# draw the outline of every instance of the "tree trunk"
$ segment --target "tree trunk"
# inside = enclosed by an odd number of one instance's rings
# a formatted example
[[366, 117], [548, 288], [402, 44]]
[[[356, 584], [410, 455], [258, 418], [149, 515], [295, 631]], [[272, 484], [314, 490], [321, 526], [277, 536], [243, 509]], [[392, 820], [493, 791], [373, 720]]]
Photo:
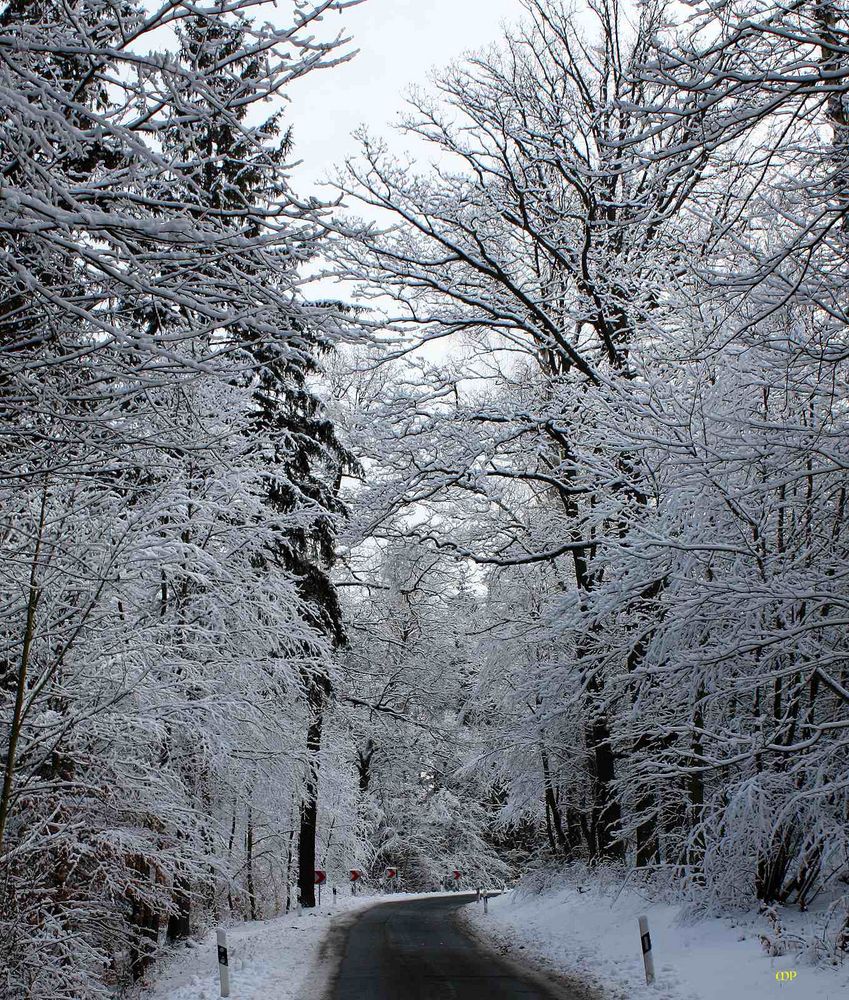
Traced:
[[[228, 844], [228, 866], [232, 872], [232, 857], [235, 839], [236, 823], [237, 819], [236, 812], [238, 802], [234, 799], [233, 812]], [[232, 891], [232, 881], [228, 879], [227, 899], [228, 901], [228, 911], [232, 916], [234, 905]]]
[[704, 727], [703, 702], [706, 696], [704, 681], [700, 681], [693, 716], [693, 734], [691, 744], [691, 763], [693, 770], [689, 778], [690, 815], [688, 822], [693, 839], [686, 859], [700, 880], [705, 848], [704, 835], [700, 828], [704, 810], [705, 792], [703, 771], [697, 769], [703, 766], [703, 753], [702, 732]]
[[10, 812], [17, 746], [22, 723], [23, 707], [30, 657], [35, 630], [36, 614], [40, 594], [38, 573], [44, 528], [46, 518], [47, 490], [45, 486], [42, 496], [35, 546], [30, 571], [28, 599], [21, 656], [15, 686], [15, 699], [10, 727], [2, 790], [0, 794], [0, 856], [2, 856], [5, 831]]
[[254, 833], [251, 807], [249, 804], [247, 809], [246, 830], [246, 877], [250, 919], [253, 921], [257, 919], [257, 913], [254, 872], [253, 859], [253, 849]]
[[[594, 847], [593, 856], [597, 859], [611, 858], [624, 859], [624, 845], [614, 839], [621, 822], [621, 808], [613, 786], [615, 774], [615, 759], [611, 742], [611, 733], [607, 713], [599, 704], [603, 683], [597, 673], [593, 673], [588, 679], [586, 686], [587, 696], [587, 710], [591, 715], [591, 721], [586, 730], [587, 749], [590, 756], [590, 773], [593, 803], [591, 828], [593, 832], [592, 842]], [[581, 595], [591, 592], [592, 584], [586, 551], [576, 549], [573, 553], [573, 560], [576, 584]], [[586, 652], [580, 645], [576, 652], [576, 659], [579, 663], [586, 657]]]
[[359, 787], [361, 795], [365, 795], [369, 790], [371, 777], [371, 762], [376, 748], [374, 742], [369, 738], [364, 749], [358, 751], [356, 764], [358, 773]]
[[307, 746], [308, 768], [306, 782], [300, 810], [300, 830], [298, 847], [299, 891], [301, 905], [310, 908], [315, 906], [316, 838], [317, 840], [319, 757], [321, 746], [324, 707], [330, 692], [330, 682], [325, 674], [308, 677], [308, 702], [310, 717], [307, 735]]
[[624, 860], [624, 844], [616, 839], [621, 823], [621, 808], [613, 787], [615, 772], [615, 758], [611, 744], [610, 731], [606, 713], [599, 711], [589, 730], [589, 748], [592, 754], [593, 804], [593, 821], [597, 860]]
[[551, 833], [551, 826], [556, 838], [556, 849], [564, 853], [568, 853], [569, 845], [563, 830], [563, 824], [560, 809], [552, 785], [548, 755], [545, 750], [541, 748], [541, 756], [545, 787], [545, 795], [547, 822], [549, 823], [549, 838], [552, 842], [551, 846], [555, 850], [555, 844], [552, 840]]

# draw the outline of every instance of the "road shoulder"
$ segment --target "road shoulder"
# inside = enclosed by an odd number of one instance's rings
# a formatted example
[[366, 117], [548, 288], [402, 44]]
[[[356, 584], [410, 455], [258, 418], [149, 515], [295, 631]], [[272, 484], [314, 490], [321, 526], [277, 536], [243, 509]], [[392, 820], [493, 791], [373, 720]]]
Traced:
[[486, 923], [480, 903], [471, 903], [457, 911], [454, 918], [463, 933], [473, 940], [478, 947], [512, 968], [519, 976], [523, 976], [556, 993], [561, 993], [573, 1000], [628, 1000], [628, 996], [604, 989], [597, 983], [586, 977], [571, 974], [555, 967], [542, 956], [529, 949], [501, 927], [491, 922]]

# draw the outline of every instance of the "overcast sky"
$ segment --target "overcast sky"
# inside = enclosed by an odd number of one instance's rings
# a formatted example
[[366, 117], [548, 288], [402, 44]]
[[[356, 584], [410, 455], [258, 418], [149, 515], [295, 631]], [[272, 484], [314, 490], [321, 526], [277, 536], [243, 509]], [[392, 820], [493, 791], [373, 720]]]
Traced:
[[295, 188], [302, 193], [355, 148], [349, 135], [362, 123], [374, 131], [385, 131], [385, 125], [395, 119], [403, 103], [404, 91], [411, 85], [425, 83], [431, 70], [445, 65], [466, 52], [498, 39], [502, 22], [516, 20], [522, 11], [518, 0], [367, 0], [359, 7], [326, 16], [326, 27], [335, 33], [337, 25], [346, 27], [360, 53], [350, 62], [326, 72], [312, 74], [291, 90], [290, 122], [295, 128], [295, 155], [304, 162], [295, 175]]

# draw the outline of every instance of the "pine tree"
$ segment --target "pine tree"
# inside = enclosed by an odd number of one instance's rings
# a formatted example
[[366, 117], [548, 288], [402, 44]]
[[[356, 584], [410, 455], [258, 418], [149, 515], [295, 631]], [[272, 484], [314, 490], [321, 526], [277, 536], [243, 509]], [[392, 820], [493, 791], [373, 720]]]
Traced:
[[[280, 529], [265, 556], [269, 573], [281, 569], [295, 578], [312, 626], [336, 645], [344, 641], [341, 611], [329, 574], [333, 559], [336, 524], [344, 509], [337, 493], [342, 470], [353, 461], [339, 441], [309, 380], [319, 372], [318, 357], [332, 348], [322, 329], [322, 306], [311, 308], [290, 300], [279, 310], [277, 337], [265, 340], [242, 335], [240, 349], [256, 403], [252, 431], [267, 447], [268, 480], [267, 505], [280, 518]], [[259, 55], [243, 57], [248, 21], [217, 14], [186, 21], [181, 39], [185, 60], [198, 70], [185, 98], [187, 107], [208, 105], [199, 125], [187, 125], [181, 156], [197, 163], [197, 188], [211, 211], [245, 217], [250, 231], [250, 216], [258, 206], [283, 225], [296, 213], [285, 167], [292, 150], [292, 131], [283, 127], [281, 111], [257, 125], [249, 125], [237, 102], [264, 78]], [[302, 672], [306, 714], [306, 771], [301, 805], [298, 862], [299, 897], [303, 906], [314, 906], [315, 847], [318, 822], [318, 774], [324, 709], [333, 689], [328, 665], [318, 662], [307, 648]], [[289, 258], [256, 256], [257, 278], [286, 296], [297, 283], [297, 269], [312, 255], [319, 232], [314, 214], [300, 221], [305, 234], [299, 255]], [[226, 115], [215, 115], [214, 106], [226, 104], [237, 109]]]

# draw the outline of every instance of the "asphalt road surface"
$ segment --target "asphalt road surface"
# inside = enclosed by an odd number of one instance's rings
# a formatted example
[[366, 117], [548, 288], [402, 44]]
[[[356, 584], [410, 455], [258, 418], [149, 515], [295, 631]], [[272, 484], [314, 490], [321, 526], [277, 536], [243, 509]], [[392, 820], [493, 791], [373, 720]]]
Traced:
[[535, 975], [486, 950], [465, 932], [456, 919], [456, 910], [475, 897], [459, 893], [456, 897], [427, 898], [382, 904], [365, 911], [349, 929], [331, 1000], [584, 1000], [586, 995], [550, 986]]

